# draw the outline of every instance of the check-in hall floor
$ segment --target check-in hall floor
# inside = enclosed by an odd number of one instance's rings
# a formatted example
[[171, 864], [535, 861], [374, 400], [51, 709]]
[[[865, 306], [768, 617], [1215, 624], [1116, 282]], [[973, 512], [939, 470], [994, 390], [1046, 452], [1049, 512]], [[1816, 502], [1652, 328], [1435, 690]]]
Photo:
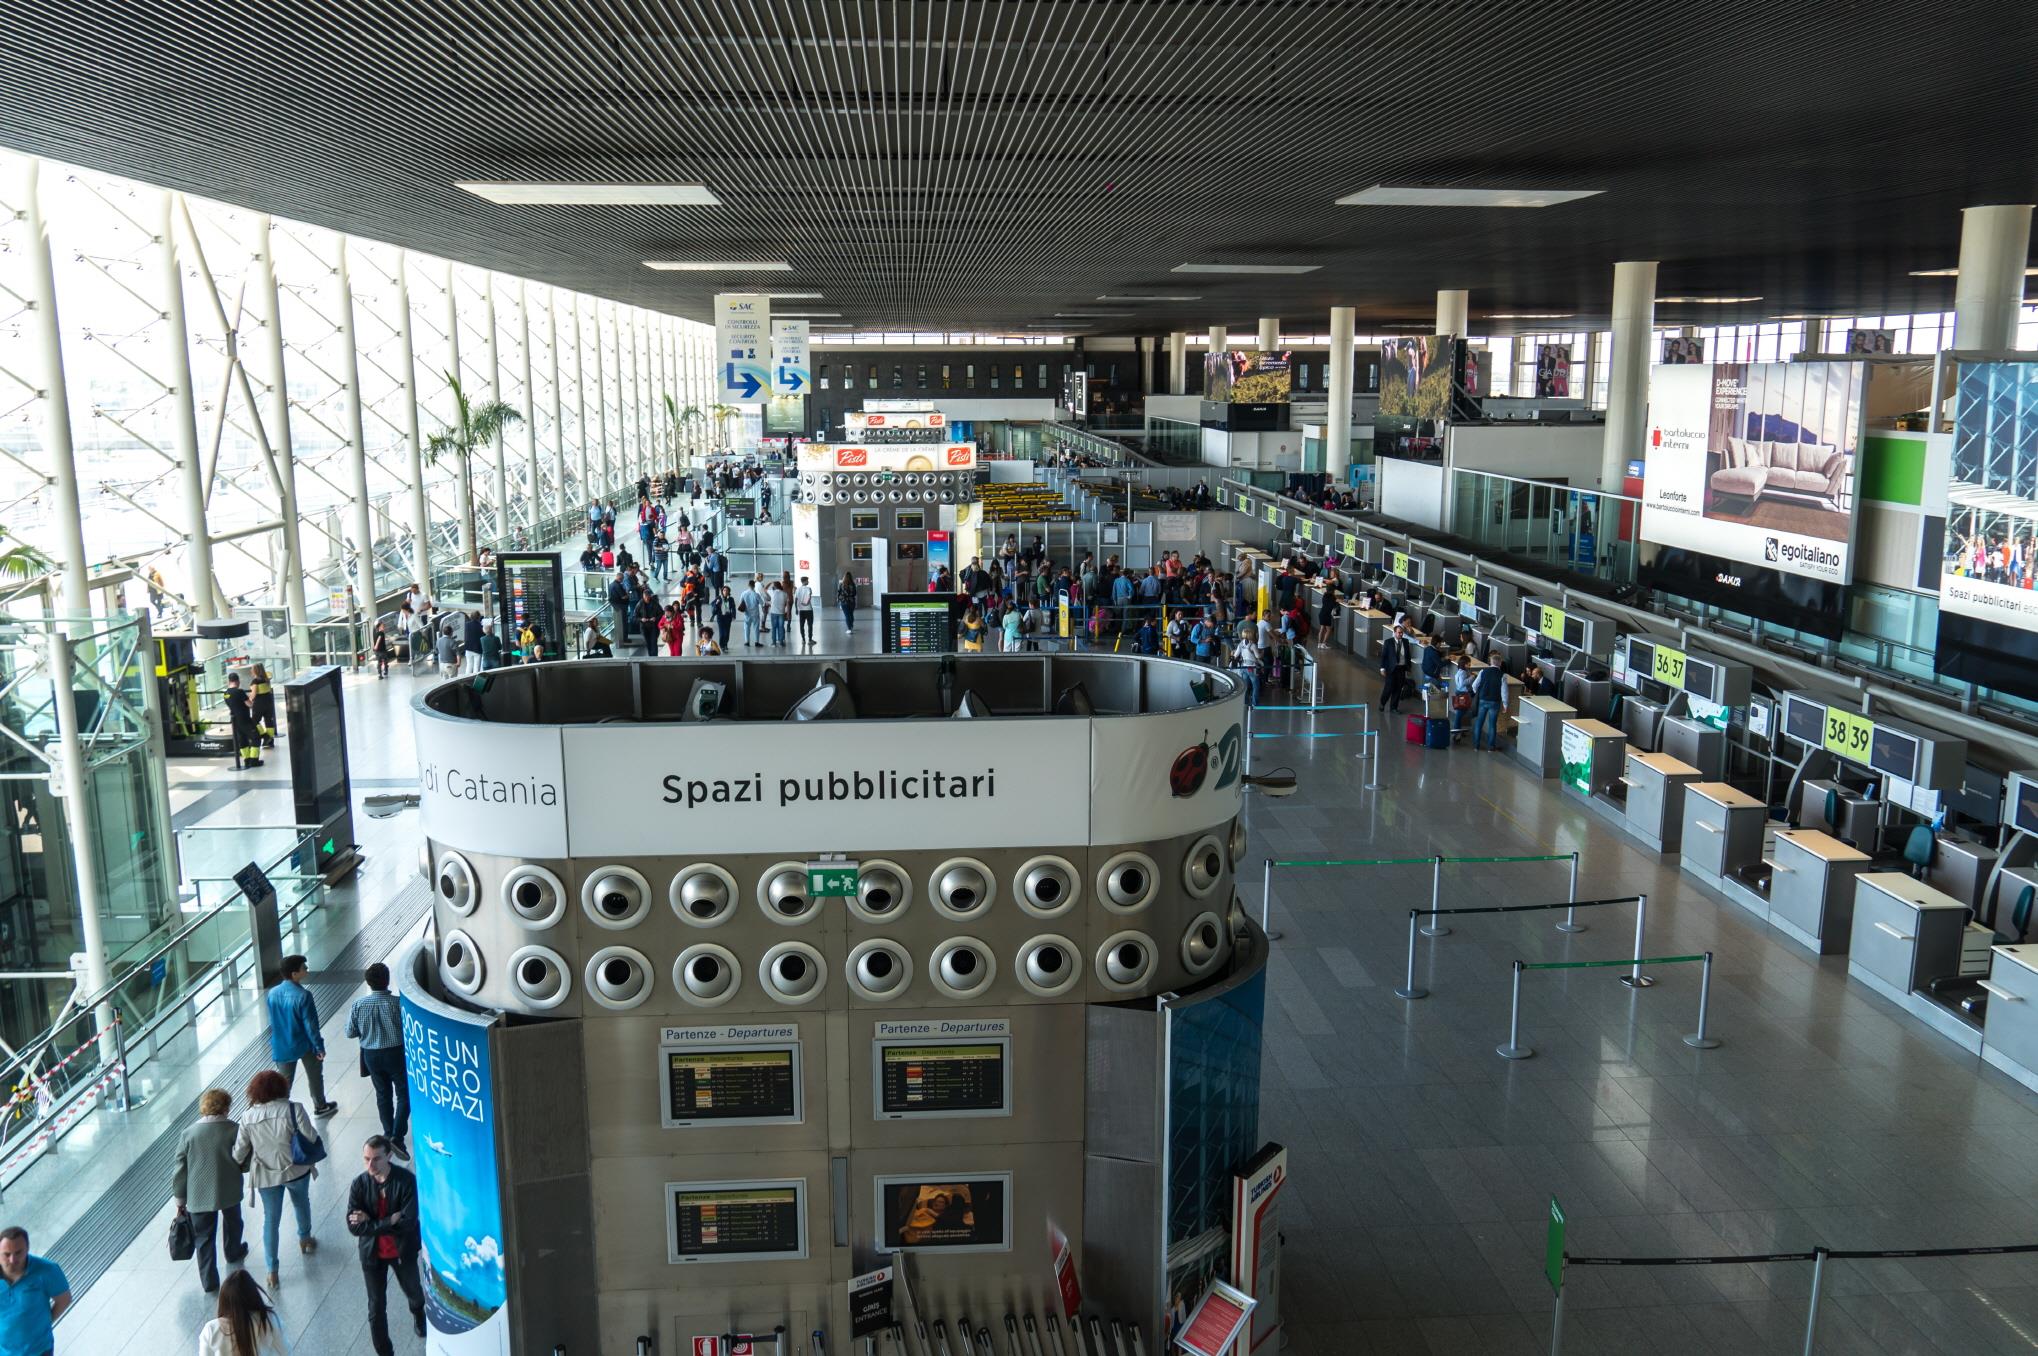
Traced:
[[[1831, 1249], [1897, 1249], [2038, 1242], [2038, 1099], [1847, 978], [1844, 957], [1817, 959], [1707, 891], [1508, 755], [1409, 746], [1396, 718], [1380, 742], [1380, 791], [1366, 791], [1357, 738], [1255, 739], [1254, 768], [1295, 767], [1301, 790], [1285, 801], [1248, 797], [1252, 860], [1581, 853], [1581, 898], [1648, 894], [1647, 954], [1715, 953], [1710, 1029], [1724, 1044], [1702, 1053], [1681, 1040], [1695, 1028], [1700, 966], [1652, 967], [1656, 985], [1636, 993], [1610, 968], [1526, 973], [1521, 1036], [1534, 1058], [1505, 1061], [1512, 960], [1603, 960], [1632, 955], [1634, 911], [1624, 904], [1580, 912], [1588, 932], [1556, 932], [1561, 913], [1471, 914], [1415, 953], [1419, 1002], [1401, 999], [1409, 908], [1430, 905], [1429, 866], [1277, 870], [1261, 1135], [1290, 1147], [1283, 1302], [1294, 1352], [1447, 1356], [1549, 1351], [1552, 1304], [1543, 1266], [1550, 1196], [1562, 1202], [1574, 1256], [1717, 1256]], [[1800, 1353], [1812, 1271], [1810, 1263], [1569, 1270], [1562, 1337], [1565, 1353]], [[2038, 1350], [2038, 1256], [1828, 1262], [1815, 1349], [1828, 1353], [2002, 1353]], [[1565, 899], [1566, 864], [1447, 866], [1443, 908]], [[1373, 699], [1374, 676], [1335, 656], [1326, 662], [1331, 703]], [[1265, 712], [1256, 731], [1309, 730], [1307, 715]], [[1357, 712], [1317, 717], [1318, 732], [1355, 727]], [[1240, 887], [1256, 908], [1261, 886], [1250, 869]]]

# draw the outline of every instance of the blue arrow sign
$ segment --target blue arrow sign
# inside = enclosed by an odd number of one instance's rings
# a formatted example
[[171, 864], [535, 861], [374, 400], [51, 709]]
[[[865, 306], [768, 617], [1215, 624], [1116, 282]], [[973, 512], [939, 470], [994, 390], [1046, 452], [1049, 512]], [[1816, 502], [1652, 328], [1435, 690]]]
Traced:
[[744, 400], [755, 399], [767, 383], [759, 378], [760, 369], [748, 366], [740, 367], [734, 363], [728, 363], [726, 368], [724, 385]]
[[798, 369], [779, 368], [773, 384], [775, 389], [784, 393], [795, 393], [803, 389], [805, 382], [802, 374]]

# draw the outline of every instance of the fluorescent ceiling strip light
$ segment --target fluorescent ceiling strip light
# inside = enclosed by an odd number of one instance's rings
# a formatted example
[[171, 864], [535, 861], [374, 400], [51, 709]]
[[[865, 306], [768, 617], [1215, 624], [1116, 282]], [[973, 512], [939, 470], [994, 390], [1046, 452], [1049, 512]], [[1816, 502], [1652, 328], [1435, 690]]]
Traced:
[[1657, 304], [1692, 304], [1715, 305], [1751, 303], [1763, 300], [1760, 295], [1754, 296], [1681, 296], [1657, 298]]
[[706, 187], [698, 184], [459, 181], [456, 187], [499, 205], [535, 206], [540, 205], [637, 205], [660, 206], [720, 206], [722, 201]]
[[1571, 318], [1578, 313], [1491, 313], [1485, 318], [1493, 320], [1538, 320]]
[[774, 318], [807, 318], [811, 319], [824, 318], [840, 318], [843, 313], [834, 312], [806, 311], [804, 312], [776, 312]]
[[1197, 301], [1203, 298], [1199, 295], [1157, 294], [1108, 294], [1097, 296], [1098, 301], [1119, 303], [1132, 302], [1184, 302]]
[[1377, 185], [1370, 188], [1334, 199], [1336, 205], [1368, 205], [1437, 207], [1541, 208], [1599, 195], [1603, 190], [1512, 189], [1393, 186]]
[[807, 301], [819, 301], [825, 299], [824, 294], [816, 292], [770, 292], [763, 294], [768, 298], [774, 300]]
[[[1925, 278], [1956, 277], [1960, 274], [1957, 267], [1944, 268], [1927, 270], [1911, 270], [1909, 276]], [[2038, 268], [2028, 268], [2023, 272], [2026, 277], [2038, 276]]]
[[1114, 318], [1129, 315], [1129, 312], [1111, 311], [1109, 312], [1080, 312], [1076, 313], [1060, 312], [1054, 313], [1055, 318], [1066, 319], [1081, 319]]
[[684, 260], [645, 260], [642, 266], [657, 271], [706, 272], [789, 272], [793, 268], [788, 261], [706, 261]]
[[1184, 263], [1174, 267], [1171, 272], [1182, 274], [1261, 275], [1290, 275], [1303, 274], [1317, 270], [1322, 266], [1314, 264]]

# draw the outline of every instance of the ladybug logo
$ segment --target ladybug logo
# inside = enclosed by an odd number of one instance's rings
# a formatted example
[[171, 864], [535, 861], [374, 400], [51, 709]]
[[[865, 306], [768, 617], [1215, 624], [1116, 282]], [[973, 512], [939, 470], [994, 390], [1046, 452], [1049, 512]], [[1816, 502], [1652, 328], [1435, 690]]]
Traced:
[[1182, 751], [1173, 761], [1169, 774], [1171, 790], [1174, 798], [1184, 798], [1195, 795], [1203, 786], [1209, 769], [1211, 746], [1207, 743], [1207, 732], [1205, 740]]

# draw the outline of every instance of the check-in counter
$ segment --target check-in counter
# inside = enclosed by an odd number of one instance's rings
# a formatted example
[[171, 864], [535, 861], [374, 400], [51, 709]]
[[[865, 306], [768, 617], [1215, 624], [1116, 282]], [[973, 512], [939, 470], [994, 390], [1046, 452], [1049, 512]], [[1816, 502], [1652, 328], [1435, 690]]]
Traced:
[[1915, 991], [1935, 977], [1958, 974], [1967, 905], [1901, 872], [1871, 872], [1858, 875], [1849, 947], [1848, 974], [1894, 1002], [1928, 1018], [1942, 1009]]
[[1998, 857], [1996, 849], [1982, 843], [1942, 833], [1935, 836], [1933, 860], [1925, 875], [1927, 883], [1981, 911], [1984, 892]]
[[1682, 837], [1684, 788], [1701, 778], [1700, 770], [1666, 754], [1628, 751], [1622, 779], [1626, 792], [1624, 811], [1625, 826], [1631, 834], [1660, 852], [1677, 851]]
[[1351, 653], [1368, 665], [1377, 663], [1383, 637], [1392, 631], [1392, 617], [1389, 613], [1369, 608], [1356, 608], [1347, 610], [1351, 620]]
[[1566, 791], [1587, 800], [1618, 786], [1625, 759], [1627, 739], [1623, 731], [1601, 720], [1573, 717], [1562, 721], [1560, 740], [1560, 782]]
[[1768, 806], [1761, 800], [1724, 782], [1694, 782], [1685, 786], [1680, 866], [1715, 889], [1721, 889], [1725, 878], [1760, 859]]
[[1850, 942], [1856, 878], [1871, 866], [1870, 855], [1818, 830], [1781, 830], [1775, 835], [1768, 898], [1770, 922], [1789, 938], [1821, 955], [1845, 953]]
[[1577, 715], [1575, 708], [1553, 697], [1526, 696], [1520, 699], [1517, 715], [1519, 728], [1513, 754], [1539, 777], [1548, 778], [1558, 774], [1561, 764], [1561, 734], [1564, 721]]
[[1982, 1059], [2033, 1090], [2038, 1092], [2038, 944], [2013, 944], [1993, 946], [1990, 975], [1984, 986], [1989, 998], [1984, 1017]]

